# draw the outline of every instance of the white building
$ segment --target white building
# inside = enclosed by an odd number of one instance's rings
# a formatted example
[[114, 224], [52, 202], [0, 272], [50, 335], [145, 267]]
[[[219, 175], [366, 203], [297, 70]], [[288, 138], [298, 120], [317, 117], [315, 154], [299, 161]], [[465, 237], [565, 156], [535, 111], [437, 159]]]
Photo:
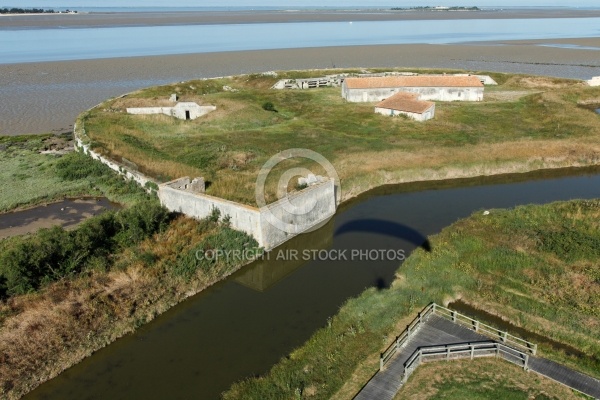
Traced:
[[479, 78], [475, 76], [448, 76], [421, 75], [417, 76], [401, 76], [358, 78], [346, 78], [342, 84], [342, 95], [348, 102], [379, 102], [399, 92], [418, 93], [420, 100], [454, 101], [479, 101], [483, 100], [484, 87]]
[[151, 107], [131, 108], [127, 108], [127, 113], [139, 115], [144, 114], [144, 115], [151, 114], [163, 114], [185, 120], [193, 120], [216, 110], [216, 106], [211, 105], [201, 106], [193, 102], [181, 102], [172, 107]]
[[593, 77], [589, 80], [587, 82], [589, 86], [600, 86], [600, 76], [595, 76], [597, 77]]
[[425, 121], [434, 117], [435, 111], [435, 103], [428, 101], [420, 100], [419, 95], [415, 93], [399, 92], [377, 104], [375, 107], [375, 112], [383, 115], [390, 116], [405, 115], [417, 121]]

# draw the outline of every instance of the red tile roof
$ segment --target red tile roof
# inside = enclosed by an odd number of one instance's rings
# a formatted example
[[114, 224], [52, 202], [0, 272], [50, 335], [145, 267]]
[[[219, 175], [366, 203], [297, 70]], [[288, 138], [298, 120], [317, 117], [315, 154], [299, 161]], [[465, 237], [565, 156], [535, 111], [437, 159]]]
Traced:
[[403, 76], [381, 77], [355, 78], [346, 78], [345, 82], [348, 88], [358, 89], [365, 88], [386, 88], [409, 87], [483, 87], [483, 85], [477, 76], [431, 76], [421, 75], [419, 76]]
[[378, 103], [375, 107], [390, 109], [400, 111], [422, 114], [432, 107], [435, 103], [428, 101], [418, 100], [418, 94], [405, 92], [399, 92], [394, 95]]

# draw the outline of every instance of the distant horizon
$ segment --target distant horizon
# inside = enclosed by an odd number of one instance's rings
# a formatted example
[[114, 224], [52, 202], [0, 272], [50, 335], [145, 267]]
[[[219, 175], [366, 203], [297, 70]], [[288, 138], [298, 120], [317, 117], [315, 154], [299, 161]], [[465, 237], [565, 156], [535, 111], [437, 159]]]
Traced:
[[46, 9], [83, 8], [161, 8], [166, 9], [189, 8], [217, 8], [221, 9], [232, 8], [255, 8], [260, 9], [271, 8], [275, 9], [298, 8], [386, 8], [399, 7], [404, 8], [430, 6], [463, 6], [470, 7], [475, 6], [489, 8], [563, 8], [567, 9], [588, 8], [600, 8], [597, 0], [584, 0], [565, 6], [563, 1], [555, 0], [548, 1], [534, 0], [525, 4], [516, 0], [483, 0], [479, 1], [465, 0], [434, 0], [427, 2], [384, 0], [365, 1], [361, 0], [334, 0], [325, 3], [317, 0], [307, 0], [301, 1], [295, 0], [283, 2], [275, 0], [252, 1], [248, 0], [227, 0], [221, 1], [209, 0], [199, 5], [195, 0], [179, 0], [176, 5], [167, 0], [107, 0], [100, 2], [96, 0], [26, 0], [17, 5], [13, 4], [0, 5], [0, 8], [42, 8]]

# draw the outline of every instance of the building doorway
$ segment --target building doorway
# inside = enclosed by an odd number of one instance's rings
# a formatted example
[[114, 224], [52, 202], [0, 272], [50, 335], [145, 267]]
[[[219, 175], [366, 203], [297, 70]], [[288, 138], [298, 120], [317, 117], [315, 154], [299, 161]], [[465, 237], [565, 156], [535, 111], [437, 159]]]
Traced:
[[191, 119], [190, 115], [190, 111], [188, 110], [186, 110], [185, 113], [185, 118], [186, 120], [190, 120]]

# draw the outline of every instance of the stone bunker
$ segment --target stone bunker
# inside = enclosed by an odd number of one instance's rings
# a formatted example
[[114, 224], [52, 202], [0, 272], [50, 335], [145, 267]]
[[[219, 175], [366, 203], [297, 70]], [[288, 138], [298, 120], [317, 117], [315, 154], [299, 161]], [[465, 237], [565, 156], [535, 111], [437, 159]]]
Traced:
[[172, 107], [149, 107], [127, 108], [126, 110], [128, 114], [141, 115], [162, 114], [185, 120], [194, 120], [211, 112], [216, 110], [216, 106], [208, 105], [201, 106], [194, 102], [180, 102]]

